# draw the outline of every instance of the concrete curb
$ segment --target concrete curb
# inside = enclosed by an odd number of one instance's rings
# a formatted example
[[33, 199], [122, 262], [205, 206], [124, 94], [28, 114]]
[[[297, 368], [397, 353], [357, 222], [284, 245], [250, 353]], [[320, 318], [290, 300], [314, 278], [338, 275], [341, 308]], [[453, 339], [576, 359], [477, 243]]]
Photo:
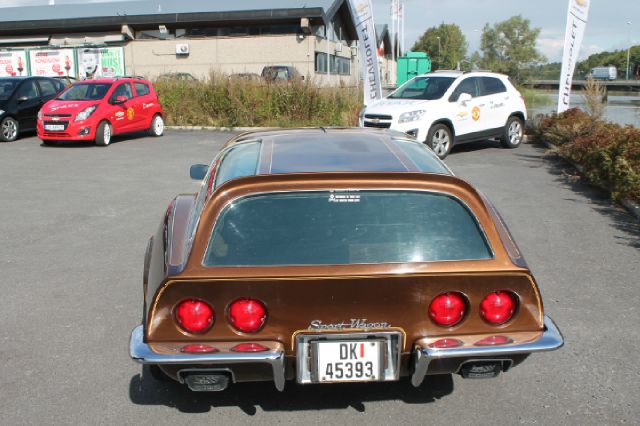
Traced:
[[[639, 205], [633, 201], [624, 198], [619, 200], [620, 204], [632, 215], [637, 219], [640, 220], [640, 205]], [[584, 175], [585, 170], [583, 166], [567, 159], [563, 157], [562, 158], [572, 166], [580, 173]], [[551, 149], [557, 148], [557, 146], [547, 141], [544, 141], [543, 144], [546, 148]], [[597, 186], [611, 193], [611, 189], [606, 187], [602, 185], [598, 185], [590, 183], [592, 185]]]
[[210, 131], [233, 132], [241, 132], [262, 131], [266, 130], [273, 129], [273, 127], [224, 127], [202, 126], [166, 126], [165, 129], [176, 130], [199, 131]]

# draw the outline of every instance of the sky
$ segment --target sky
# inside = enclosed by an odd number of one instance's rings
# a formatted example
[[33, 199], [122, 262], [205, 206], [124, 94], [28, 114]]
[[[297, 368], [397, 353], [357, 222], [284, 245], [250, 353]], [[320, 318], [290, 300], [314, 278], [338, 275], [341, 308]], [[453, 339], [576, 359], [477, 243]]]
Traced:
[[[486, 23], [493, 24], [519, 14], [530, 20], [532, 27], [541, 29], [538, 44], [538, 48], [550, 62], [560, 61], [562, 56], [568, 0], [405, 0], [405, 39], [408, 50], [426, 29], [443, 23], [453, 23], [460, 26], [469, 44], [469, 55], [479, 49], [482, 30]], [[640, 44], [640, 0], [591, 0], [589, 20], [580, 56], [584, 59], [591, 54], [607, 50], [623, 50], [634, 44]], [[372, 0], [376, 24], [390, 24], [390, 0]]]
[[[405, 26], [405, 37], [406, 47], [410, 49], [413, 44], [427, 28], [443, 23], [454, 23], [460, 26], [468, 41], [470, 54], [479, 49], [482, 29], [486, 23], [493, 24], [515, 15], [521, 15], [530, 20], [532, 26], [541, 29], [538, 45], [539, 50], [552, 62], [561, 60], [563, 45], [568, 0], [404, 0], [406, 13]], [[633, 44], [640, 44], [640, 0], [592, 0], [588, 27], [581, 52], [581, 60], [591, 54], [606, 50], [622, 50]], [[390, 0], [372, 0], [376, 24], [390, 24]], [[0, 0], [0, 7], [9, 7], [47, 4], [52, 0]], [[101, 0], [55, 0], [56, 4], [99, 2]], [[308, 4], [305, 0], [297, 1], [291, 0], [291, 7]], [[192, 4], [208, 0], [185, 0]], [[152, 3], [162, 4], [162, 0], [146, 0]], [[264, 1], [264, 7], [268, 9], [268, 1]]]

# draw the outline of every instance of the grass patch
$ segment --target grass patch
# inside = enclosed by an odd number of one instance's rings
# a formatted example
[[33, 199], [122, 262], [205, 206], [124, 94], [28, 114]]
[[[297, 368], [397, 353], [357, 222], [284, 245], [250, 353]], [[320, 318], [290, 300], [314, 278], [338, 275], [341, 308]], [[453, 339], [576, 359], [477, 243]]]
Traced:
[[554, 104], [555, 102], [552, 96], [549, 96], [550, 93], [541, 92], [541, 91], [529, 88], [523, 87], [519, 87], [518, 89], [524, 98], [527, 106], [545, 106]]
[[167, 125], [231, 127], [278, 127], [357, 126], [358, 113], [363, 104], [360, 88], [342, 87], [321, 88], [309, 81], [298, 81], [287, 83], [268, 84], [262, 81], [238, 80], [231, 80], [222, 75], [212, 75], [205, 81], [172, 80], [155, 82], [154, 86], [165, 111]]

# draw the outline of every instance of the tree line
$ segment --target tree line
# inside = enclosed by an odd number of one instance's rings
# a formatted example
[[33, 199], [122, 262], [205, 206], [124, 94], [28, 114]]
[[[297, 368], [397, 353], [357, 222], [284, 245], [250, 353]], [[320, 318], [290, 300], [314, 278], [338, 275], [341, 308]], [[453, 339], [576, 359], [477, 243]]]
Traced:
[[[507, 74], [515, 80], [521, 82], [530, 78], [551, 79], [560, 78], [561, 63], [547, 63], [547, 59], [537, 49], [537, 40], [540, 34], [540, 28], [532, 28], [530, 20], [518, 15], [492, 25], [486, 24], [482, 31], [480, 50], [468, 55], [468, 44], [466, 38], [458, 25], [442, 23], [438, 26], [427, 29], [412, 47], [412, 51], [423, 51], [428, 53], [432, 61], [432, 69], [460, 69], [468, 71], [474, 69], [484, 69]], [[627, 64], [627, 50], [597, 53], [576, 65], [576, 77], [583, 78], [588, 75], [592, 67], [613, 65], [618, 68], [620, 77], [624, 77]], [[640, 46], [633, 46], [630, 52], [630, 76], [634, 76], [640, 61]]]
[[486, 24], [482, 31], [480, 51], [467, 56], [468, 46], [466, 38], [458, 25], [443, 23], [436, 27], [429, 28], [415, 43], [412, 50], [427, 52], [431, 58], [433, 69], [455, 69], [459, 68], [464, 70], [485, 69], [506, 74], [517, 80], [521, 80], [525, 77], [523, 70], [531, 66], [546, 63], [546, 59], [536, 48], [537, 39], [540, 33], [540, 28], [532, 28], [529, 20], [518, 15], [492, 25]]

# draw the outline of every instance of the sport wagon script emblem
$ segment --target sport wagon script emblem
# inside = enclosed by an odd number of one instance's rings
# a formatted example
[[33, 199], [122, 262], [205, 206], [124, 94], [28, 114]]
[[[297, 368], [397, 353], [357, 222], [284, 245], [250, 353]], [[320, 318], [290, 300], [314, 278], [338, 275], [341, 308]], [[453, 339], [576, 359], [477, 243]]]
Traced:
[[309, 329], [318, 330], [330, 330], [353, 329], [368, 329], [387, 328], [391, 327], [391, 324], [387, 322], [367, 322], [366, 318], [361, 319], [350, 319], [350, 321], [344, 321], [340, 323], [324, 323], [320, 320], [313, 320], [310, 322]]

